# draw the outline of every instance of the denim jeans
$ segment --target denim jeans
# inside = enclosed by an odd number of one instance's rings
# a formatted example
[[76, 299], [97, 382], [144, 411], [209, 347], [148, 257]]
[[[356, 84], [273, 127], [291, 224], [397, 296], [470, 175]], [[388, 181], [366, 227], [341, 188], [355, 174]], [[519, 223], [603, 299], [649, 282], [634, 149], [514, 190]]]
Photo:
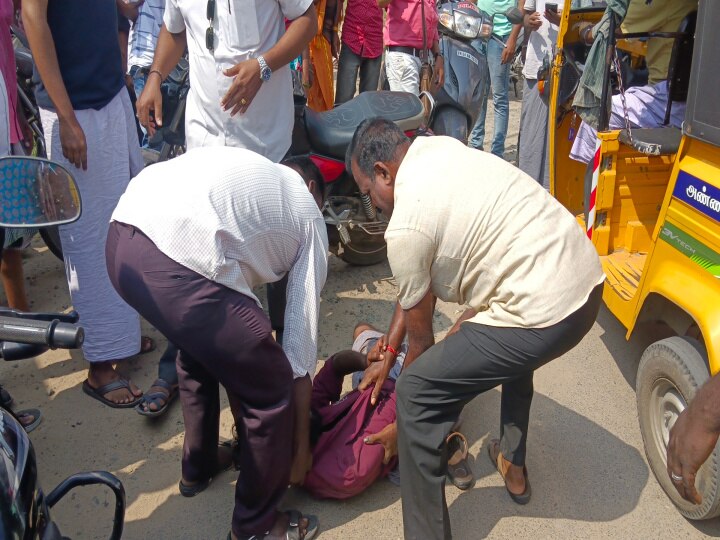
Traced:
[[352, 99], [355, 94], [358, 76], [359, 73], [359, 92], [374, 91], [378, 89], [379, 78], [382, 61], [382, 54], [376, 58], [364, 58], [354, 53], [350, 48], [343, 44], [341, 50], [338, 63], [337, 82], [335, 100], [335, 105], [339, 105]]
[[[499, 157], [503, 157], [508, 126], [509, 108], [509, 100], [508, 96], [509, 84], [510, 63], [502, 64], [501, 59], [503, 48], [496, 40], [490, 39], [487, 43], [482, 40], [477, 40], [472, 43], [473, 48], [487, 57], [488, 74], [490, 85], [485, 86], [486, 95], [481, 99], [482, 105], [476, 122], [469, 139], [469, 146], [482, 150], [485, 133], [485, 122], [487, 110], [487, 99], [491, 85], [494, 107], [494, 131], [491, 146], [491, 152]], [[501, 38], [506, 43], [509, 35]]]

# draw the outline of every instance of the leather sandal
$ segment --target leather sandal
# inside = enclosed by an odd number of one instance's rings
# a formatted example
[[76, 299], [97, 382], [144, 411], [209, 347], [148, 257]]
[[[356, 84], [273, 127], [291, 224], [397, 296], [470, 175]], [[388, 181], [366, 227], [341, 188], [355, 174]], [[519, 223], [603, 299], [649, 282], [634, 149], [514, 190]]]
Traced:
[[531, 486], [529, 481], [527, 467], [523, 465], [523, 472], [525, 483], [525, 491], [521, 494], [516, 494], [510, 491], [505, 480], [506, 475], [510, 465], [503, 457], [500, 451], [500, 441], [497, 439], [492, 439], [488, 446], [488, 454], [489, 458], [505, 482], [506, 489], [512, 500], [519, 505], [524, 505], [529, 503], [531, 496]]
[[448, 452], [447, 475], [453, 484], [459, 489], [466, 490], [473, 486], [475, 479], [471, 468], [468, 461], [468, 455], [469, 445], [465, 436], [459, 432], [451, 432], [446, 439], [446, 444]]

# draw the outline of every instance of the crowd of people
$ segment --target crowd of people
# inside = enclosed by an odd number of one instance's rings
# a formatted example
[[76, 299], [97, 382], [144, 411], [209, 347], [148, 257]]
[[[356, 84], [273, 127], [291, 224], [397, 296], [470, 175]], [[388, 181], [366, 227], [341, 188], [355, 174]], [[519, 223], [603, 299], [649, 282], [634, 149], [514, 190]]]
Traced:
[[[229, 538], [314, 538], [320, 526], [317, 517], [277, 509], [290, 483], [319, 496], [347, 499], [384, 475], [401, 484], [405, 538], [450, 538], [451, 530], [443, 489], [447, 478], [463, 490], [473, 485], [466, 441], [459, 430], [461, 409], [479, 394], [502, 385], [499, 438], [491, 440], [487, 452], [515, 503], [526, 504], [532, 495], [525, 457], [535, 370], [573, 349], [593, 326], [600, 305], [604, 275], [596, 252], [571, 215], [549, 194], [547, 94], [542, 89], [565, 3], [549, 6], [542, 0], [519, 0], [525, 22], [513, 25], [502, 15], [516, 0], [477, 0], [478, 8], [495, 15], [493, 31], [499, 39], [473, 44], [487, 58], [487, 93], [468, 144], [446, 137], [409, 138], [391, 121], [367, 118], [356, 130], [345, 161], [360, 189], [390, 221], [384, 238], [399, 297], [386, 333], [361, 321], [353, 332], [353, 349], [333, 355], [316, 375], [320, 301], [328, 270], [328, 238], [321, 210], [326, 197], [324, 177], [308, 157], [287, 158], [294, 120], [293, 92], [305, 95], [309, 107], [321, 112], [353, 99], [354, 93], [378, 89], [383, 65], [390, 90], [420, 93], [425, 63], [432, 65], [433, 84], [442, 85], [446, 72], [439, 42], [437, 4], [431, 0], [283, 0], [185, 2], [178, 0], [80, 0], [70, 3], [53, 0], [0, 1], [0, 64], [10, 137], [3, 154], [25, 154], [23, 122], [18, 109], [10, 24], [22, 24], [33, 52], [38, 83], [36, 94], [49, 158], [72, 170], [83, 198], [81, 219], [60, 229], [69, 293], [87, 334], [82, 352], [89, 368], [82, 390], [109, 408], [133, 408], [143, 416], [161, 416], [179, 396], [185, 428], [179, 492], [189, 498], [202, 492], [216, 475], [233, 467], [240, 471]], [[164, 120], [161, 84], [185, 54], [188, 58], [191, 83], [186, 105], [186, 154], [143, 168], [141, 147], [153, 147]], [[524, 25], [527, 38], [518, 168], [503, 159], [509, 114], [509, 63]], [[119, 373], [117, 365], [156, 346], [140, 332], [140, 316], [168, 338], [155, 381], [145, 393]], [[19, 250], [28, 245], [34, 230], [5, 237], [1, 274], [9, 305], [28, 310]], [[432, 317], [437, 299], [467, 308], [443, 340], [435, 344]], [[220, 385], [226, 390], [237, 432], [230, 444], [219, 441]], [[649, 94], [662, 107], [666, 53], [652, 54]], [[490, 152], [483, 151], [488, 96], [493, 100], [495, 120]], [[627, 25], [653, 24], [635, 0]], [[267, 285], [271, 317], [264, 312], [255, 291]], [[352, 398], [340, 398], [345, 375], [353, 375]], [[28, 431], [39, 423], [39, 411], [24, 412]], [[583, 159], [584, 151], [573, 146], [573, 158]], [[575, 146], [589, 137], [581, 128]], [[581, 33], [591, 43], [592, 26]]]

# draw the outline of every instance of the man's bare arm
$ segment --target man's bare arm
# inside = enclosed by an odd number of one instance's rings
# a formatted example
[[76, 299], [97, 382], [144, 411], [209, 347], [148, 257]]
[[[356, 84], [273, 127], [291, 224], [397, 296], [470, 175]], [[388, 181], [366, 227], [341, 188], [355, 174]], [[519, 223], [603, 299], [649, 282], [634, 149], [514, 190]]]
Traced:
[[432, 321], [435, 304], [435, 298], [430, 289], [426, 294], [420, 302], [412, 308], [404, 311], [409, 344], [403, 367], [404, 370], [410, 365], [422, 354], [435, 344], [433, 331]]
[[[187, 43], [186, 30], [176, 33], [170, 33], [163, 24], [160, 32], [152, 66], [148, 75], [145, 87], [138, 99], [136, 106], [140, 123], [148, 129], [150, 136], [154, 134], [157, 127], [162, 126], [162, 97], [160, 89], [162, 81], [178, 63], [186, 48]], [[151, 123], [150, 116], [151, 110], [155, 114], [155, 122]]]

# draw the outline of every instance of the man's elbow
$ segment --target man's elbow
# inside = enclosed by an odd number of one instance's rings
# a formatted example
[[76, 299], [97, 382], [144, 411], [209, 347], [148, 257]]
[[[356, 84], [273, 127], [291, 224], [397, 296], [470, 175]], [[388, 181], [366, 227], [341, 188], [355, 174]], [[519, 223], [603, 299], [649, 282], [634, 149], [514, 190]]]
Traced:
[[304, 26], [305, 30], [305, 37], [310, 36], [308, 39], [306, 44], [317, 34], [318, 28], [317, 14], [316, 9], [314, 4], [311, 4], [307, 11], [300, 17], [306, 21]]

